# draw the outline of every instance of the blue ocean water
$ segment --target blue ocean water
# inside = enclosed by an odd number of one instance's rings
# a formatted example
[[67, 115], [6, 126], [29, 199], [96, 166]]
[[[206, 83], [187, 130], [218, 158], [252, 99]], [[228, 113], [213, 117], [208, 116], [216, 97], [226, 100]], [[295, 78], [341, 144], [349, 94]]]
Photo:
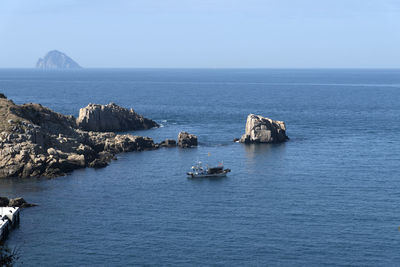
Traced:
[[[400, 200], [400, 70], [343, 70], [195, 69], [187, 70], [149, 69], [116, 70], [88, 70], [64, 72], [46, 72], [31, 70], [0, 70], [0, 90], [17, 103], [38, 102], [64, 114], [78, 115], [79, 108], [91, 103], [114, 103], [129, 107], [161, 124], [162, 128], [132, 133], [152, 137], [158, 142], [166, 138], [175, 138], [182, 129], [199, 136], [199, 148], [187, 149], [170, 148], [153, 151], [121, 154], [107, 168], [78, 170], [67, 176], [54, 179], [0, 179], [0, 195], [21, 196], [40, 206], [23, 211], [20, 226], [9, 236], [8, 245], [19, 248], [19, 264], [26, 266], [116, 266], [139, 265], [200, 266], [344, 266], [394, 266], [400, 264], [400, 208], [398, 204]], [[286, 122], [290, 141], [279, 145], [245, 145], [232, 142], [233, 138], [242, 136], [248, 113], [258, 114]], [[226, 179], [188, 180], [184, 174], [197, 159], [212, 163], [222, 162], [233, 170]]]

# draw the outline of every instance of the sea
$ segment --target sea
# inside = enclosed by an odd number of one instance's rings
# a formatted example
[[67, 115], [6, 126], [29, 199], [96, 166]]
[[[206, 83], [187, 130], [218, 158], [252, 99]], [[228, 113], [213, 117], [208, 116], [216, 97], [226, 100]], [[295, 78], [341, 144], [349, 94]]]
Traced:
[[[152, 137], [157, 143], [169, 137], [175, 139], [181, 130], [198, 135], [199, 147], [190, 149], [170, 148], [121, 154], [107, 168], [78, 170], [59, 178], [0, 179], [0, 196], [21, 197], [39, 206], [22, 210], [20, 224], [10, 235], [6, 245], [18, 252], [17, 266], [400, 266], [400, 70], [396, 69], [87, 69], [76, 71], [44, 71], [29, 69], [0, 69], [0, 91], [16, 103], [39, 103], [63, 114], [78, 116], [79, 109], [91, 103], [106, 104], [112, 102], [131, 109], [161, 124], [160, 128], [128, 133]], [[289, 139], [287, 143], [248, 145], [232, 142], [244, 134], [247, 115], [251, 113], [286, 122]], [[216, 179], [187, 179], [186, 172], [198, 161], [211, 165], [222, 163], [233, 171], [227, 177]]]

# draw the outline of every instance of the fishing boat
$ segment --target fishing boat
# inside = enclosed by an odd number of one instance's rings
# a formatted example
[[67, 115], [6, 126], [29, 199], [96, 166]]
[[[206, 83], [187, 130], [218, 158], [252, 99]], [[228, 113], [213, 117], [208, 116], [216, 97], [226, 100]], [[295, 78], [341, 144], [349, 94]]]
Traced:
[[187, 173], [188, 177], [191, 178], [197, 178], [216, 177], [223, 177], [227, 175], [231, 170], [229, 169], [224, 169], [223, 163], [216, 167], [207, 167], [209, 166], [203, 167], [203, 166], [201, 162], [199, 162], [191, 168], [192, 171]]

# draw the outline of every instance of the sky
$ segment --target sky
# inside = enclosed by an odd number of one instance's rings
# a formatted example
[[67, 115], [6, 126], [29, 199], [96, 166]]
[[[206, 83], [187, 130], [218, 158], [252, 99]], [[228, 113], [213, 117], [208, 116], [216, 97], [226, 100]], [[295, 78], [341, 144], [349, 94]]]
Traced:
[[89, 68], [400, 68], [400, 0], [180, 0], [0, 0], [0, 68], [29, 68], [34, 67], [39, 57], [43, 57], [48, 51], [56, 49], [65, 53], [78, 62], [81, 66]]

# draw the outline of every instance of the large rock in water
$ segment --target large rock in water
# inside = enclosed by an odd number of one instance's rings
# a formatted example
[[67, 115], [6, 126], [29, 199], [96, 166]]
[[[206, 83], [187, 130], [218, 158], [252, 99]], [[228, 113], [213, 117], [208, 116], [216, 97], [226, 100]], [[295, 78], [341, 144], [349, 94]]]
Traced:
[[286, 133], [286, 127], [284, 121], [277, 121], [267, 118], [263, 117], [259, 115], [249, 114], [247, 118], [245, 133], [241, 138], [239, 142], [246, 143], [279, 143], [284, 142], [289, 139]]
[[82, 67], [72, 59], [65, 54], [61, 52], [56, 50], [52, 50], [45, 55], [44, 58], [39, 58], [38, 62], [36, 64], [36, 68], [43, 69], [81, 69]]
[[197, 136], [183, 131], [178, 134], [178, 146], [184, 148], [193, 147], [198, 145], [198, 143]]
[[82, 129], [88, 131], [106, 132], [119, 131], [138, 130], [147, 129], [160, 126], [157, 123], [150, 119], [145, 118], [137, 113], [132, 109], [123, 108], [113, 103], [107, 105], [89, 104], [86, 108], [81, 108], [77, 122], [78, 126]]

